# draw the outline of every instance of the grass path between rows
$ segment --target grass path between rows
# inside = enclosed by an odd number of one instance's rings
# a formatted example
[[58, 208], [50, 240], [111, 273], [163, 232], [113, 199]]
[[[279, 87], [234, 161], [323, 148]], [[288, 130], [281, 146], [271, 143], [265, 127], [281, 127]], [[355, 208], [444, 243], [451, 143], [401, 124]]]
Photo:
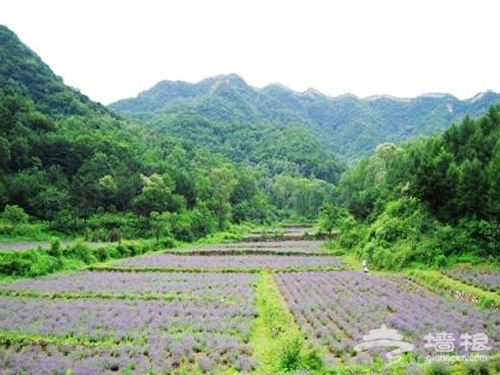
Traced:
[[303, 369], [308, 370], [317, 370], [323, 367], [320, 353], [317, 348], [307, 347], [305, 341], [305, 337], [294, 320], [274, 280], [273, 273], [269, 271], [264, 271], [260, 274], [257, 286], [257, 292], [255, 305], [259, 314], [254, 321], [251, 332], [250, 343], [255, 357], [259, 365], [258, 374], [279, 373]]

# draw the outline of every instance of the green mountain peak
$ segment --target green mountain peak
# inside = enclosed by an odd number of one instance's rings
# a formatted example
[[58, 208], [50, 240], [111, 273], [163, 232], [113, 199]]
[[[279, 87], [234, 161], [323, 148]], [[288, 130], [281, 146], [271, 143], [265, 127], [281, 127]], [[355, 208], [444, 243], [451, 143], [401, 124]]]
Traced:
[[271, 84], [261, 89], [249, 86], [239, 75], [231, 74], [207, 78], [197, 83], [174, 82], [162, 83], [140, 94], [137, 98], [121, 100], [109, 106], [119, 113], [147, 124], [162, 124], [163, 128], [168, 128], [168, 119], [185, 112], [196, 113], [209, 122], [223, 122], [229, 125], [239, 125], [243, 124], [255, 126], [267, 124], [295, 125], [319, 139], [328, 150], [351, 162], [373, 153], [377, 145], [386, 142], [401, 143], [420, 136], [426, 136], [441, 132], [453, 123], [461, 120], [465, 115], [476, 116], [482, 114], [492, 105], [500, 102], [500, 95], [493, 92], [484, 93], [467, 100], [460, 100], [449, 94], [441, 93], [427, 93], [414, 98], [398, 98], [386, 95], [366, 97], [362, 99], [350, 94], [333, 97], [328, 96], [312, 88], [302, 92], [296, 92], [281, 84]]

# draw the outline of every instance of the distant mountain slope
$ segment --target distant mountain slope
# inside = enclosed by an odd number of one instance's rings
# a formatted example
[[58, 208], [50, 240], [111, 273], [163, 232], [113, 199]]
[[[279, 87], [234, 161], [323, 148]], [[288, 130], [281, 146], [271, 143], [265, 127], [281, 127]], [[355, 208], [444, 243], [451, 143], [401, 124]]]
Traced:
[[[64, 84], [63, 80], [54, 74], [50, 68], [7, 27], [0, 25], [0, 212], [6, 204], [19, 204], [29, 215], [53, 222], [60, 221], [58, 229], [66, 231], [67, 217], [87, 217], [99, 209], [130, 210], [133, 198], [141, 188], [140, 173], [148, 168], [142, 163], [143, 154], [152, 148], [145, 140], [147, 129], [141, 124], [137, 124], [118, 116], [114, 112]], [[99, 181], [104, 176], [113, 188], [113, 197], [106, 197], [105, 189]]]
[[61, 78], [54, 75], [49, 66], [42, 62], [38, 55], [21, 42], [17, 36], [7, 28], [0, 25], [0, 87], [14, 91], [18, 94], [31, 99], [34, 103], [36, 109], [46, 115], [57, 117], [73, 115], [87, 115], [92, 112], [112, 114], [103, 106], [93, 102], [87, 97], [76, 90], [66, 86]]
[[213, 77], [194, 84], [178, 81], [162, 81], [149, 90], [143, 92], [136, 98], [126, 99], [113, 103], [110, 107], [121, 114], [149, 124], [159, 124], [168, 128], [169, 121], [178, 114], [187, 113], [197, 114], [210, 122], [222, 122], [228, 125], [271, 124], [294, 124], [310, 132], [321, 140], [329, 150], [339, 155], [345, 160], [351, 161], [372, 153], [378, 143], [389, 142], [399, 143], [421, 135], [428, 135], [442, 131], [466, 115], [477, 116], [483, 113], [492, 105], [500, 102], [500, 95], [493, 92], [483, 92], [468, 100], [460, 100], [448, 94], [429, 94], [410, 99], [403, 99], [386, 96], [375, 96], [363, 99], [350, 95], [330, 97], [312, 89], [302, 93], [295, 92], [282, 85], [273, 84], [260, 89], [249, 86], [240, 76], [232, 74]]
[[[59, 232], [85, 234], [94, 238], [115, 238], [123, 233], [129, 238], [153, 235], [153, 216], [160, 215], [175, 238], [188, 241], [224, 228], [230, 223], [250, 220], [260, 222], [291, 217], [315, 219], [321, 203], [332, 195], [343, 168], [334, 156], [328, 153], [313, 135], [299, 127], [262, 124], [248, 125], [247, 118], [258, 119], [268, 99], [259, 93], [261, 104], [244, 82], [218, 85], [219, 78], [195, 86], [181, 83], [171, 85], [172, 91], [161, 88], [140, 106], [146, 105], [151, 112], [156, 107], [155, 100], [170, 103], [173, 107], [178, 97], [180, 115], [174, 112], [167, 125], [146, 125], [126, 119], [68, 86], [29, 48], [7, 27], [0, 25], [0, 236], [12, 230], [10, 224], [4, 227], [3, 209], [19, 206], [31, 217], [44, 221], [50, 228]], [[203, 100], [198, 111], [205, 114], [216, 113], [224, 122], [208, 121], [198, 113], [186, 113], [184, 101], [195, 100], [200, 91], [209, 95], [216, 90], [212, 100]], [[238, 103], [238, 126], [234, 125], [235, 103]]]

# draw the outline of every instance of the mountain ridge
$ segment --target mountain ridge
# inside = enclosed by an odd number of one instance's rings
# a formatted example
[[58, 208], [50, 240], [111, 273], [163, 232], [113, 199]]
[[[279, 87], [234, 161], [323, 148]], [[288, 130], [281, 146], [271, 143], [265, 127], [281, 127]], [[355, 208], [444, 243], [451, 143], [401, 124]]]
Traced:
[[134, 98], [124, 99], [111, 104], [110, 108], [120, 114], [148, 124], [164, 123], [168, 128], [168, 118], [185, 113], [195, 113], [212, 122], [222, 122], [235, 125], [264, 123], [268, 124], [297, 125], [308, 131], [321, 141], [329, 150], [350, 163], [372, 153], [377, 145], [386, 142], [401, 143], [419, 136], [427, 136], [443, 131], [468, 115], [475, 117], [483, 113], [492, 105], [500, 102], [500, 94], [490, 91], [481, 92], [468, 99], [461, 100], [451, 94], [445, 93], [425, 93], [413, 98], [399, 98], [388, 95], [376, 95], [360, 98], [350, 93], [332, 97], [312, 88], [302, 92], [298, 92], [280, 83], [272, 83], [261, 88], [254, 87], [246, 83], [237, 73], [206, 78], [196, 83], [163, 80], [148, 90], [144, 90]]
[[[332, 195], [344, 167], [306, 130], [289, 127], [269, 126], [245, 126], [238, 129], [205, 120], [197, 111], [204, 110], [206, 115], [216, 111], [221, 119], [234, 120], [234, 102], [240, 103], [237, 113], [242, 123], [249, 117], [259, 117], [254, 93], [247, 89], [245, 82], [234, 77], [213, 79], [196, 86], [180, 83], [168, 83], [168, 91], [161, 85], [146, 98], [152, 108], [178, 97], [180, 116], [174, 116], [170, 129], [150, 126], [126, 118], [66, 85], [37, 54], [22, 42], [13, 31], [0, 24], [0, 213], [11, 206], [53, 231], [101, 238], [120, 237], [131, 238], [150, 237], [153, 232], [153, 217], [157, 214], [165, 216], [171, 238], [190, 241], [225, 228], [231, 223], [246, 221], [266, 222], [290, 216], [314, 219], [323, 200]], [[182, 98], [191, 100], [199, 94], [201, 89], [212, 99], [189, 111]], [[2, 216], [0, 220], [0, 233], [4, 229]]]
[[470, 97], [462, 99], [452, 93], [446, 92], [433, 92], [435, 91], [424, 92], [415, 96], [397, 96], [389, 93], [373, 94], [365, 96], [360, 96], [350, 92], [334, 95], [327, 94], [313, 87], [309, 87], [302, 91], [294, 89], [280, 82], [276, 81], [266, 84], [261, 87], [247, 83], [242, 76], [236, 73], [231, 73], [227, 74], [218, 74], [214, 76], [207, 77], [195, 82], [190, 81], [165, 79], [159, 81], [150, 88], [141, 91], [135, 96], [121, 99], [109, 104], [114, 105], [125, 100], [136, 99], [143, 94], [152, 90], [156, 87], [168, 84], [182, 84], [188, 86], [193, 86], [204, 85], [211, 82], [217, 82], [218, 80], [233, 81], [237, 80], [242, 81], [249, 87], [258, 91], [263, 91], [275, 87], [299, 95], [304, 95], [310, 92], [320, 93], [320, 96], [332, 99], [339, 99], [343, 97], [351, 96], [363, 101], [369, 101], [379, 99], [388, 99], [396, 101], [409, 101], [424, 97], [450, 97], [460, 101], [473, 101], [476, 97], [491, 93], [500, 94], [491, 89], [487, 89], [478, 92]]

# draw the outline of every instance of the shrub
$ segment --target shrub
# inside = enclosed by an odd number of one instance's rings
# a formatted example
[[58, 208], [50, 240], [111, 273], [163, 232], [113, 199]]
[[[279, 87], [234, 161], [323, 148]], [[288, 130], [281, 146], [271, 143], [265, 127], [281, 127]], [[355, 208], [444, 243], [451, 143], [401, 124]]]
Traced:
[[74, 245], [65, 250], [65, 255], [71, 258], [75, 258], [81, 260], [86, 264], [90, 264], [98, 262], [95, 256], [94, 256], [91, 248], [87, 246], [81, 241], [77, 241]]
[[322, 369], [324, 365], [320, 351], [316, 348], [314, 348], [306, 351], [303, 355], [301, 361], [301, 367], [310, 370], [318, 370]]
[[303, 339], [300, 335], [295, 335], [290, 337], [285, 337], [281, 344], [280, 350], [278, 354], [278, 365], [280, 371], [292, 371], [296, 370], [300, 368], [301, 360], [301, 352], [303, 344]]
[[16, 226], [23, 223], [27, 223], [29, 218], [29, 216], [24, 212], [23, 208], [20, 207], [16, 205], [11, 205], [7, 204], [5, 207], [2, 217], [8, 223], [13, 226]]
[[277, 358], [278, 370], [281, 371], [287, 372], [304, 369], [307, 370], [319, 370], [323, 368], [323, 363], [321, 355], [317, 348], [307, 349], [304, 346], [304, 337], [300, 334], [297, 333], [281, 338]]
[[[83, 243], [83, 241], [79, 241], [70, 247], [63, 249], [58, 239], [52, 238], [50, 249], [46, 250], [40, 248], [26, 251], [0, 252], [0, 275], [19, 277], [31, 277], [44, 275], [62, 270], [76, 269], [81, 268], [82, 262], [86, 264], [92, 264], [98, 262], [102, 262], [107, 260], [139, 255], [149, 251], [155, 250], [159, 247], [150, 241], [142, 241], [114, 246], [103, 246], [93, 249]], [[173, 247], [176, 243], [170, 243]]]
[[439, 362], [435, 362], [430, 365], [427, 370], [426, 374], [429, 375], [449, 375], [451, 374], [451, 370], [449, 365], [445, 363]]
[[31, 264], [29, 272], [26, 276], [41, 276], [49, 274], [57, 271], [61, 269], [62, 265], [61, 260], [55, 257], [38, 252], [36, 254], [36, 258]]
[[35, 251], [24, 251], [26, 252], [14, 253], [0, 253], [0, 274], [14, 276], [23, 276], [28, 275], [32, 265], [34, 258], [32, 254]]
[[489, 371], [488, 366], [486, 362], [467, 362], [465, 367], [465, 371], [466, 375], [489, 375]]
[[62, 257], [63, 254], [61, 246], [61, 243], [59, 239], [54, 237], [50, 241], [50, 247], [47, 251], [48, 255], [58, 258]]
[[32, 240], [45, 240], [51, 238], [47, 234], [47, 227], [45, 223], [27, 224], [22, 223], [14, 227], [10, 233], [12, 237], [22, 238], [26, 238]]
[[176, 241], [173, 238], [169, 237], [165, 237], [160, 240], [158, 246], [162, 248], [168, 249], [172, 249], [177, 247], [178, 245]]
[[103, 262], [107, 260], [111, 257], [110, 250], [110, 248], [102, 246], [101, 246], [94, 249], [93, 254], [97, 259], [99, 262]]
[[500, 358], [496, 358], [491, 361], [492, 368], [497, 372], [495, 373], [500, 373]]
[[60, 259], [51, 256], [42, 250], [27, 250], [29, 251], [18, 252], [0, 253], [0, 275], [31, 277], [45, 275], [60, 270], [62, 266]]
[[75, 220], [75, 218], [71, 211], [67, 210], [62, 210], [64, 211], [59, 212], [55, 218], [50, 224], [50, 229], [57, 232], [64, 233], [75, 233], [82, 232], [84, 228], [84, 224], [83, 221]]

